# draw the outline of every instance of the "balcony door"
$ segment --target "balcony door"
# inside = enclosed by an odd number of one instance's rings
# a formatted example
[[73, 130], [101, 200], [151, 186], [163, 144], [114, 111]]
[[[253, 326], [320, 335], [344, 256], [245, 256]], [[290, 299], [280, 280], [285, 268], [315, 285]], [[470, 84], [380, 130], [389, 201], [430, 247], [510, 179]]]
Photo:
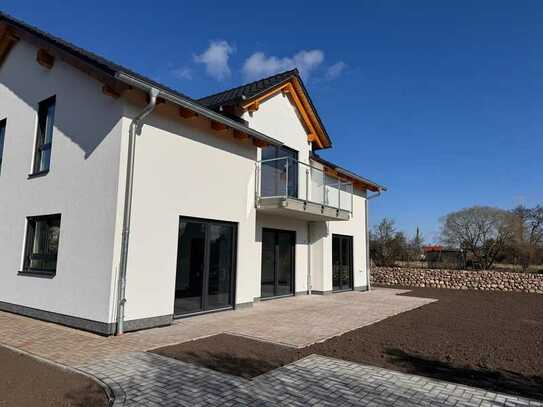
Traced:
[[338, 235], [334, 234], [332, 237], [332, 264], [333, 290], [336, 291], [349, 290], [353, 289], [353, 240], [352, 236]]
[[174, 314], [178, 316], [207, 311], [232, 308], [234, 303], [235, 247], [236, 225], [231, 223], [180, 217], [179, 229], [178, 252], [175, 291]]
[[291, 295], [294, 293], [294, 260], [296, 233], [292, 231], [288, 231], [271, 229], [263, 229], [262, 236], [262, 256], [261, 279], [261, 298], [267, 298]]
[[261, 180], [261, 191], [262, 197], [284, 196], [287, 192], [289, 197], [298, 198], [298, 152], [290, 148], [283, 146], [269, 146], [262, 149]]

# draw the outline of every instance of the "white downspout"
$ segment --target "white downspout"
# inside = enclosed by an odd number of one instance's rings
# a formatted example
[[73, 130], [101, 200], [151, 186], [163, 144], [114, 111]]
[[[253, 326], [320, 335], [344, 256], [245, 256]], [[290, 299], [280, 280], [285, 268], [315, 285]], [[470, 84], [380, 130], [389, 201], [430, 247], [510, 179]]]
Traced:
[[134, 175], [135, 150], [136, 144], [136, 135], [141, 133], [144, 119], [154, 110], [159, 92], [156, 88], [149, 88], [149, 102], [145, 107], [131, 122], [129, 129], [129, 133], [125, 195], [122, 235], [121, 250], [119, 272], [119, 282], [117, 316], [116, 336], [124, 334], [124, 320], [125, 314], [126, 292], [127, 264], [129, 241], [133, 191]]
[[307, 257], [308, 255], [307, 270], [307, 289], [308, 295], [312, 295], [312, 285], [311, 264], [311, 222], [307, 221], [307, 240], [308, 252]]

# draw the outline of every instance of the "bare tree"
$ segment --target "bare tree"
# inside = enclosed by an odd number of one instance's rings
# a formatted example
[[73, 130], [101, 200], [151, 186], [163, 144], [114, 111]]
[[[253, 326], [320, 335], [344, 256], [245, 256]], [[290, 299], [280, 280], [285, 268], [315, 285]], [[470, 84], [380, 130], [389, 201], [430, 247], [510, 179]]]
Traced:
[[421, 233], [419, 227], [417, 227], [415, 236], [408, 242], [408, 249], [409, 261], [420, 261], [421, 257], [423, 253], [424, 238]]
[[537, 206], [533, 208], [527, 208], [523, 206], [519, 206], [511, 211], [512, 217], [512, 224], [511, 222], [513, 240], [512, 244], [516, 257], [525, 272], [533, 262], [538, 252], [543, 247], [543, 206]]
[[477, 206], [447, 214], [442, 220], [442, 229], [441, 233], [443, 242], [447, 245], [465, 250], [482, 269], [487, 270], [492, 267], [497, 257], [503, 250], [507, 242], [512, 238], [511, 217], [509, 212], [498, 208]]
[[405, 236], [402, 232], [396, 231], [393, 220], [385, 217], [370, 233], [370, 257], [378, 266], [393, 266], [397, 260], [403, 260], [407, 258], [407, 240]]

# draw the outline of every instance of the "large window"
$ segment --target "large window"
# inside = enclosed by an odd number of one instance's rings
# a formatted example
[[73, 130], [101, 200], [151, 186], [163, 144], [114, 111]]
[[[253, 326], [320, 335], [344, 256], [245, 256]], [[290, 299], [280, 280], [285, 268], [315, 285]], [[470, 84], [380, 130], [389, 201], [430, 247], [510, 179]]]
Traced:
[[5, 134], [7, 120], [5, 119], [0, 121], [0, 173], [1, 175], [3, 157], [3, 153]]
[[27, 231], [23, 272], [52, 275], [56, 274], [57, 257], [59, 244], [61, 216], [59, 213], [55, 215], [51, 215], [27, 218]]
[[262, 173], [261, 177], [262, 181], [261, 190], [262, 196], [266, 197], [275, 196], [281, 196], [286, 194], [291, 197], [298, 198], [298, 152], [285, 146], [269, 146], [262, 149]]
[[56, 97], [53, 96], [39, 103], [38, 114], [38, 123], [36, 141], [34, 162], [33, 169], [34, 174], [44, 173], [48, 171], [50, 167], [52, 142], [54, 125], [55, 105]]

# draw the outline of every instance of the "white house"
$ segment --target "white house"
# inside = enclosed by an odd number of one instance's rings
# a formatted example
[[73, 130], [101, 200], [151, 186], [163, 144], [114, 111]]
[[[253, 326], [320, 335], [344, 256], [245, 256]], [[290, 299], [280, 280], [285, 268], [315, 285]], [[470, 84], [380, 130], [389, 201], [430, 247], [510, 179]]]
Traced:
[[367, 191], [379, 193], [385, 188], [316, 156], [315, 150], [330, 148], [332, 143], [296, 69], [201, 99], [195, 100], [10, 17], [0, 13], [0, 309], [108, 335], [119, 332], [170, 324], [174, 318], [250, 306], [256, 301], [300, 294], [325, 294], [346, 290], [367, 290], [369, 284], [367, 238]]

